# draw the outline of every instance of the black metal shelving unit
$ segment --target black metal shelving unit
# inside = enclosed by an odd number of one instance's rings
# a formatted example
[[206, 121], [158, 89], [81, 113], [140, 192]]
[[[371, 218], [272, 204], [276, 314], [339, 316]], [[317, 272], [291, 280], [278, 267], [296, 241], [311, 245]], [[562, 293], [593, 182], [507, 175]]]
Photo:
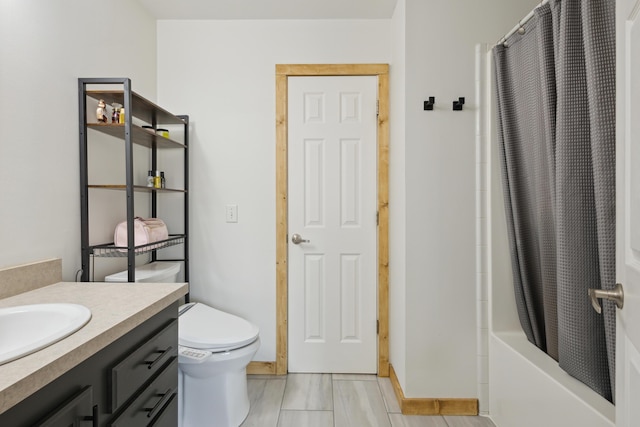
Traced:
[[[135, 257], [144, 254], [151, 254], [151, 261], [159, 260], [158, 251], [171, 246], [182, 245], [184, 250], [182, 259], [161, 259], [165, 261], [182, 261], [184, 265], [184, 280], [189, 283], [189, 255], [188, 251], [189, 209], [189, 195], [188, 191], [189, 163], [188, 147], [189, 135], [189, 118], [185, 115], [174, 115], [132, 91], [130, 78], [79, 78], [78, 82], [79, 88], [80, 184], [81, 204], [81, 231], [82, 281], [90, 281], [90, 257], [128, 257], [128, 282], [135, 282]], [[164, 193], [182, 193], [184, 200], [184, 234], [171, 234], [167, 240], [146, 245], [135, 246], [134, 225], [134, 198], [136, 192], [151, 193], [151, 217], [157, 217], [157, 200]], [[113, 242], [90, 245], [89, 226], [89, 189], [126, 191], [127, 247], [116, 246]], [[184, 187], [179, 189], [157, 188], [134, 185], [134, 144], [148, 148], [151, 152], [151, 170], [156, 170], [158, 150], [167, 149], [181, 149], [184, 153]], [[125, 164], [126, 184], [102, 185], [92, 185], [89, 181], [88, 148], [89, 130], [103, 133], [122, 140], [125, 153]], [[95, 100], [103, 99], [107, 105], [117, 103], [123, 106], [125, 111], [125, 123], [92, 123], [87, 121], [87, 101], [89, 97]], [[180, 125], [184, 128], [183, 142], [179, 142], [155, 133], [155, 129], [169, 125]], [[154, 129], [142, 128], [141, 124], [134, 124], [133, 117]], [[117, 90], [89, 89], [90, 86], [102, 88], [116, 86]]]

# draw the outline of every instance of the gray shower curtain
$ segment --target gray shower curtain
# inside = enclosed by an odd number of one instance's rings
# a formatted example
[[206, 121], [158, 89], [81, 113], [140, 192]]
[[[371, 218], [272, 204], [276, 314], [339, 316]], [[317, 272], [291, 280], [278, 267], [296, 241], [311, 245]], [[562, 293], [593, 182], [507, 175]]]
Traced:
[[493, 49], [497, 101], [499, 146], [501, 151], [503, 186], [517, 309], [522, 327], [529, 340], [558, 361], [563, 369], [589, 386], [608, 400], [613, 401], [615, 370], [615, 305], [607, 301], [603, 302], [603, 316], [592, 310], [587, 294], [588, 288], [613, 289], [615, 279], [615, 0], [552, 0], [536, 9], [533, 19], [524, 24], [524, 34], [516, 33]]

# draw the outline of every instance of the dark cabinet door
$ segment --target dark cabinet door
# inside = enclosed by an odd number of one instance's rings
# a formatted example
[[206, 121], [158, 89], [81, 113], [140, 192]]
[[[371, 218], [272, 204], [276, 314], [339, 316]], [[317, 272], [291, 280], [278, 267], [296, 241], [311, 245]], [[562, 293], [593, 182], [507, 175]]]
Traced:
[[94, 427], [98, 425], [97, 414], [97, 405], [94, 410], [92, 391], [92, 386], [86, 386], [79, 392], [73, 396], [59, 407], [44, 420], [37, 424], [38, 427]]

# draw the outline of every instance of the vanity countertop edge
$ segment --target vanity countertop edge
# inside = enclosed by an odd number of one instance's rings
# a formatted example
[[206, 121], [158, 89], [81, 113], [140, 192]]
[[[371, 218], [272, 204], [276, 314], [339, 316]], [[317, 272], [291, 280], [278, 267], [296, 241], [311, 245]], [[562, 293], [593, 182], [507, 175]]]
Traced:
[[143, 283], [61, 282], [0, 300], [0, 307], [7, 307], [43, 303], [72, 303], [84, 305], [91, 310], [92, 316], [89, 322], [75, 333], [39, 351], [0, 366], [0, 414], [7, 410], [129, 332], [185, 295], [188, 291], [188, 283]]

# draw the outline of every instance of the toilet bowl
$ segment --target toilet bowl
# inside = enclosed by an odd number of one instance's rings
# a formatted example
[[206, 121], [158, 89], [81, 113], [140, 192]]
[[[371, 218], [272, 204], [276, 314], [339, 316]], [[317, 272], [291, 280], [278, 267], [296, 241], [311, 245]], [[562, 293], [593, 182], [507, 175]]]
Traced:
[[249, 411], [249, 401], [247, 389], [246, 368], [260, 346], [258, 327], [243, 319], [221, 311], [201, 303], [189, 303], [180, 307], [179, 324], [179, 427], [237, 427], [243, 422]]

